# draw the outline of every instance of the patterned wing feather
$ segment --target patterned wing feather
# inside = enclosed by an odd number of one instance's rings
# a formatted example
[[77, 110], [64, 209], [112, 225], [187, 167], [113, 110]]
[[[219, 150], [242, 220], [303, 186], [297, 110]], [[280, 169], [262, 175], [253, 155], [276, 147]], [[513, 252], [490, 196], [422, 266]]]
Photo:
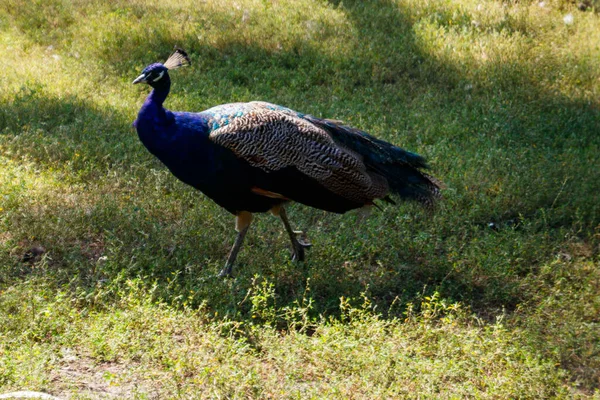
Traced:
[[217, 144], [229, 149], [252, 165], [268, 172], [290, 167], [294, 167], [303, 174], [317, 181], [331, 191], [349, 200], [359, 203], [369, 203], [375, 198], [384, 198], [388, 191], [387, 182], [385, 178], [367, 171], [361, 156], [337, 144], [325, 130], [306, 120], [291, 110], [266, 103], [249, 103], [253, 107], [242, 114], [227, 120], [227, 124], [218, 124], [209, 137]]
[[334, 141], [339, 145], [361, 155], [368, 170], [373, 171], [378, 175], [384, 177], [392, 193], [396, 194], [403, 198], [416, 200], [428, 207], [433, 207], [435, 201], [441, 197], [440, 188], [444, 185], [439, 181], [421, 170], [429, 168], [425, 159], [421, 156], [374, 137], [358, 129], [347, 126], [338, 121], [317, 118], [310, 115], [304, 115], [303, 118], [329, 133]]

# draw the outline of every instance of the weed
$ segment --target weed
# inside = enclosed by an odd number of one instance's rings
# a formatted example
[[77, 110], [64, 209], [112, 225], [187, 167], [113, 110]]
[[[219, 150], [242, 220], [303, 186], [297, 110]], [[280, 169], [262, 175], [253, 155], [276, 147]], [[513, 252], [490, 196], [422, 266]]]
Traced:
[[[598, 287], [600, 160], [600, 80], [597, 14], [569, 1], [480, 1], [426, 2], [413, 0], [268, 2], [252, 0], [224, 1], [37, 1], [5, 0], [0, 6], [0, 243], [0, 391], [27, 388], [93, 397], [104, 389], [118, 397], [345, 398], [436, 397], [542, 398], [588, 396], [598, 389]], [[141, 145], [131, 125], [146, 93], [129, 83], [147, 63], [163, 60], [176, 43], [190, 53], [194, 67], [178, 72], [166, 107], [196, 112], [221, 103], [266, 99], [314, 115], [339, 119], [427, 157], [435, 175], [445, 182], [444, 199], [433, 216], [408, 203], [387, 207], [365, 219], [353, 212], [340, 216], [298, 206], [288, 211], [294, 224], [306, 230], [314, 244], [304, 265], [290, 263], [285, 232], [270, 215], [258, 216], [248, 236], [234, 280], [213, 279], [234, 238], [232, 217], [205, 197], [174, 179]]]

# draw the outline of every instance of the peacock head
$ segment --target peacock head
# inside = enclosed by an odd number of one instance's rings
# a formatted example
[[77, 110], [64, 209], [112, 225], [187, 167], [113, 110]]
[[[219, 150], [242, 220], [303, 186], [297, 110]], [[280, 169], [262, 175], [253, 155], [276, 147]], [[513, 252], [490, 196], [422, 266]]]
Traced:
[[155, 63], [148, 66], [143, 70], [141, 75], [136, 78], [132, 83], [135, 84], [142, 83], [146, 83], [153, 87], [156, 87], [168, 81], [168, 70], [172, 70], [184, 66], [190, 65], [191, 62], [186, 52], [176, 47], [176, 50], [172, 53], [164, 64], [159, 63]]

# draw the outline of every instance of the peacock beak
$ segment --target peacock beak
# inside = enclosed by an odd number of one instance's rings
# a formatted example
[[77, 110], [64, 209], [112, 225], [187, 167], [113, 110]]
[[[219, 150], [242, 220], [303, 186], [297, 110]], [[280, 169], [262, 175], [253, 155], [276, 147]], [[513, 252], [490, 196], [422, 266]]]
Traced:
[[142, 74], [136, 78], [132, 83], [133, 84], [137, 84], [143, 82], [147, 82], [147, 76], [146, 74]]

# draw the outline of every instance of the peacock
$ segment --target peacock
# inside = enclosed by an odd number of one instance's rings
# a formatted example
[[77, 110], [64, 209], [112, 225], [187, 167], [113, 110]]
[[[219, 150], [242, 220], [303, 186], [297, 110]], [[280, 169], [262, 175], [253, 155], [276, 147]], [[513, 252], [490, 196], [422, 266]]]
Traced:
[[173, 112], [162, 107], [171, 87], [169, 71], [192, 64], [186, 52], [177, 48], [164, 64], [156, 63], [147, 66], [132, 84], [147, 83], [153, 88], [141, 108], [134, 124], [140, 140], [150, 153], [157, 157], [177, 178], [200, 191], [235, 216], [235, 227], [237, 235], [220, 276], [229, 276], [255, 213], [270, 212], [281, 219], [291, 241], [293, 260], [304, 261], [306, 247], [310, 246], [303, 233], [292, 229], [284, 206], [292, 201], [329, 212], [344, 213], [350, 210], [373, 205], [379, 200], [395, 204], [390, 194], [431, 207], [440, 193], [440, 186], [437, 180], [422, 171], [428, 167], [423, 157], [376, 138], [360, 130], [344, 125], [341, 121], [319, 118], [278, 105], [260, 101], [224, 104], [199, 112]]

